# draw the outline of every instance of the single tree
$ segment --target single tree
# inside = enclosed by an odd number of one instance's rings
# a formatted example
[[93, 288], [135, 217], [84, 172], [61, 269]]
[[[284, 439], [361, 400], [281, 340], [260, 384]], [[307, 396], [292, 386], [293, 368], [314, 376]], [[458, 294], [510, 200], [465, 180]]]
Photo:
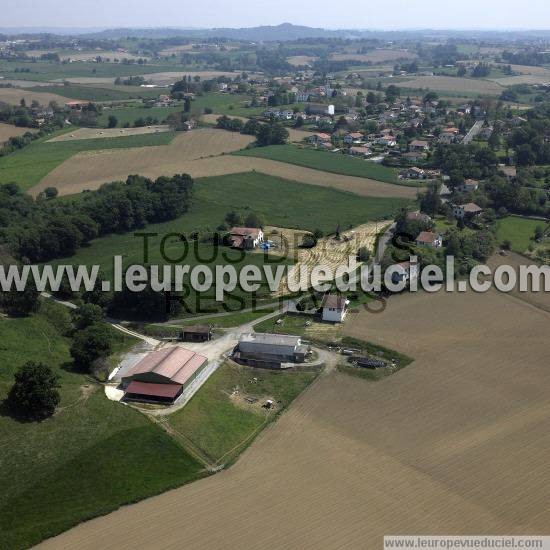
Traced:
[[60, 401], [59, 386], [59, 377], [46, 365], [42, 363], [37, 363], [30, 361], [19, 368], [15, 375], [15, 382], [8, 395], [7, 403], [10, 409], [14, 414], [23, 418], [35, 420], [42, 420], [52, 415]]

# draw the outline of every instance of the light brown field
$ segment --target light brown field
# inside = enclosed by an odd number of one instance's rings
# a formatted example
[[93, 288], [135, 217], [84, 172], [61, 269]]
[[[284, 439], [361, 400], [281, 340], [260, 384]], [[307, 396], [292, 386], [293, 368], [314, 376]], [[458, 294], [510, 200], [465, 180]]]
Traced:
[[137, 128], [112, 128], [108, 129], [86, 128], [80, 128], [71, 133], [67, 133], [54, 137], [46, 142], [60, 142], [91, 139], [100, 139], [130, 136], [163, 132], [170, 131], [170, 127], [166, 125], [156, 125]]
[[193, 77], [198, 75], [202, 79], [207, 79], [216, 78], [222, 76], [234, 77], [241, 74], [236, 72], [226, 71], [217, 71], [213, 70], [209, 71], [173, 71], [153, 73], [142, 75], [145, 79], [155, 84], [162, 84], [173, 83], [181, 79], [184, 75]]
[[254, 137], [215, 129], [202, 129], [179, 135], [167, 146], [82, 152], [72, 157], [53, 170], [36, 186], [29, 190], [34, 196], [47, 187], [55, 186], [61, 196], [99, 188], [103, 183], [126, 179], [129, 174], [139, 174], [151, 178], [178, 173], [188, 173], [195, 178], [254, 171], [304, 183], [348, 191], [363, 196], [415, 198], [417, 190], [411, 187], [395, 185], [359, 177], [336, 175], [312, 169], [266, 159], [220, 154], [244, 148]]
[[[282, 279], [278, 289], [273, 296], [283, 296], [289, 294], [288, 281], [298, 282], [300, 278], [300, 270], [304, 265], [310, 274], [314, 267], [322, 265], [327, 266], [334, 272], [341, 266], [348, 265], [349, 257], [355, 257], [359, 249], [364, 247], [373, 253], [377, 236], [384, 231], [384, 225], [376, 222], [370, 222], [341, 233], [341, 239], [337, 239], [333, 236], [321, 238], [315, 248], [300, 248], [303, 235], [308, 232], [288, 229], [266, 227], [265, 236], [277, 243], [281, 241], [281, 234], [289, 246], [281, 249], [274, 249], [274, 254], [281, 254], [294, 259], [294, 265]], [[276, 233], [273, 235], [269, 234], [274, 229]], [[334, 330], [333, 326], [329, 326], [329, 330]], [[312, 285], [310, 278], [308, 286]]]
[[46, 92], [37, 92], [16, 88], [0, 88], [0, 102], [2, 102], [14, 105], [19, 105], [21, 100], [24, 99], [29, 106], [33, 100], [37, 100], [42, 105], [48, 105], [50, 101], [55, 101], [62, 105], [71, 100], [71, 99], [55, 94]]
[[421, 76], [406, 81], [400, 82], [399, 86], [407, 88], [422, 88], [452, 92], [472, 92], [482, 94], [500, 94], [503, 89], [500, 85], [492, 81], [480, 79], [473, 79], [456, 77], [438, 76]]
[[40, 546], [57, 550], [106, 548], [207, 549], [372, 549], [382, 548], [383, 534], [550, 534], [550, 509], [547, 502], [550, 489], [550, 444], [548, 391], [550, 387], [550, 316], [521, 302], [495, 292], [480, 295], [472, 294], [407, 294], [393, 298], [385, 312], [377, 315], [362, 313], [346, 324], [345, 332], [399, 349], [416, 357], [414, 364], [376, 384], [338, 373], [321, 376], [274, 425], [267, 429], [229, 470], [83, 524]]
[[76, 51], [59, 53], [62, 60], [70, 59], [76, 61], [90, 61], [100, 56], [103, 60], [108, 59], [113, 63], [115, 58], [119, 60], [126, 59], [132, 59], [136, 60], [142, 58], [146, 58], [149, 56], [142, 56], [126, 52], [122, 52], [111, 50], [107, 50], [103, 51], [88, 51], [84, 52]]
[[[517, 73], [521, 74], [534, 75], [548, 76], [550, 74], [550, 70], [544, 67], [537, 66], [515, 65], [511, 65], [512, 70]], [[500, 64], [495, 64], [498, 66], [504, 66], [508, 64], [502, 63]]]
[[417, 55], [406, 50], [394, 49], [377, 49], [365, 54], [349, 53], [331, 54], [331, 59], [335, 61], [355, 61], [379, 63], [382, 62], [400, 59], [415, 59]]
[[287, 57], [286, 61], [291, 65], [296, 67], [303, 66], [311, 66], [314, 61], [319, 58], [312, 56], [308, 56], [305, 55], [301, 56], [293, 56]]
[[550, 70], [545, 74], [522, 74], [522, 75], [493, 79], [492, 78], [493, 82], [497, 83], [503, 86], [510, 86], [520, 84], [546, 84], [550, 83]]
[[36, 130], [29, 128], [24, 128], [15, 126], [10, 124], [0, 123], [0, 145], [5, 142], [11, 137], [20, 136], [28, 132], [35, 132]]

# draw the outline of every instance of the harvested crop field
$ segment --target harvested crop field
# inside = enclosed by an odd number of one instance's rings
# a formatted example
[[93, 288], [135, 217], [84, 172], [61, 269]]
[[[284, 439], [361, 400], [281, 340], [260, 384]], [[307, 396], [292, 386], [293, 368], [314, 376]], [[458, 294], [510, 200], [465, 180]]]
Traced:
[[400, 59], [415, 59], [417, 55], [406, 50], [392, 49], [379, 49], [363, 54], [349, 53], [333, 54], [330, 58], [335, 61], [354, 61], [378, 63]]
[[42, 105], [48, 105], [51, 101], [55, 101], [61, 105], [63, 105], [71, 99], [52, 93], [30, 91], [18, 88], [0, 88], [0, 103], [2, 102], [18, 106], [23, 98], [28, 105], [30, 105], [34, 99]]
[[[252, 140], [251, 136], [246, 136], [214, 129], [210, 130], [205, 129], [190, 132], [175, 138], [171, 144], [167, 146], [79, 153], [53, 170], [36, 186], [31, 189], [31, 194], [37, 194], [48, 186], [55, 186], [61, 196], [99, 188], [103, 183], [118, 180], [125, 180], [129, 174], [140, 174], [151, 178], [178, 173], [188, 173], [195, 178], [255, 171], [299, 182], [347, 191], [363, 196], [408, 198], [415, 199], [417, 191], [415, 188], [385, 183], [366, 178], [331, 174], [317, 170], [265, 159], [231, 155], [219, 155], [223, 151], [229, 152], [242, 148]], [[205, 137], [199, 137], [198, 133], [203, 133]], [[206, 158], [209, 154], [218, 156]], [[248, 137], [247, 143], [241, 142]]]
[[79, 140], [112, 138], [155, 133], [166, 132], [170, 131], [170, 127], [166, 125], [160, 125], [158, 126], [150, 126], [134, 128], [112, 128], [108, 129], [86, 128], [78, 129], [71, 133], [66, 133], [55, 137], [47, 141], [48, 143], [55, 142], [62, 142]]
[[296, 67], [305, 66], [310, 66], [319, 58], [312, 56], [303, 55], [301, 56], [293, 56], [287, 57], [286, 61], [291, 65]]
[[395, 375], [375, 383], [338, 373], [321, 376], [276, 423], [266, 430], [231, 469], [84, 524], [43, 544], [42, 548], [168, 548], [207, 549], [298, 548], [302, 549], [381, 548], [383, 534], [550, 534], [550, 511], [547, 498], [550, 490], [550, 467], [547, 459], [550, 449], [548, 390], [550, 386], [550, 352], [545, 344], [550, 337], [550, 315], [497, 292], [472, 293], [414, 293], [393, 297], [385, 312], [377, 315], [362, 313], [346, 324], [346, 332], [412, 355], [416, 361]]
[[545, 74], [525, 74], [495, 79], [493, 81], [503, 86], [509, 86], [521, 84], [546, 84], [550, 83], [550, 70]]
[[33, 132], [37, 131], [31, 128], [18, 127], [10, 124], [0, 123], [0, 144], [4, 143], [11, 137], [20, 136], [28, 132]]
[[504, 88], [497, 83], [492, 81], [480, 79], [439, 76], [420, 76], [407, 81], [400, 82], [399, 86], [405, 88], [420, 89], [429, 89], [437, 91], [452, 92], [466, 92], [482, 94], [500, 94]]

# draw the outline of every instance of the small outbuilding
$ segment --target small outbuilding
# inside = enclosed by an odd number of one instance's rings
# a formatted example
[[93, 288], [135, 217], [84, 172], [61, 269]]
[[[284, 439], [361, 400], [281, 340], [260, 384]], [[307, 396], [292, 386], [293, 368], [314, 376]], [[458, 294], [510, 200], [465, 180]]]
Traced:
[[205, 342], [211, 340], [212, 336], [212, 329], [210, 325], [204, 324], [200, 324], [196, 325], [192, 325], [186, 326], [182, 328], [182, 340], [186, 342]]
[[339, 323], [343, 322], [347, 312], [347, 306], [349, 302], [345, 297], [332, 294], [325, 294], [322, 303], [322, 319], [323, 321]]

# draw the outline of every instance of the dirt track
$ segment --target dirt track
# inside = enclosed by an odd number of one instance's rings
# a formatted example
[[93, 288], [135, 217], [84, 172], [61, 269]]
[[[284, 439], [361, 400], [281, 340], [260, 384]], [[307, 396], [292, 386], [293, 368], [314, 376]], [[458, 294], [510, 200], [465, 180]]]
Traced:
[[117, 149], [79, 153], [66, 161], [52, 171], [36, 186], [29, 190], [34, 196], [50, 185], [56, 187], [61, 196], [99, 188], [103, 183], [118, 180], [125, 180], [128, 174], [140, 174], [151, 178], [178, 173], [188, 173], [195, 178], [253, 171], [253, 170], [288, 179], [325, 187], [332, 187], [365, 196], [416, 198], [416, 188], [389, 184], [365, 178], [338, 175], [270, 160], [250, 157], [225, 155], [208, 158], [199, 158], [208, 154], [218, 155], [245, 147], [252, 137], [213, 129], [209, 130], [204, 129], [178, 135], [170, 145], [157, 147], [145, 147], [129, 149]]
[[324, 375], [312, 385], [278, 421], [264, 432], [231, 469], [82, 525], [41, 546], [56, 549], [88, 548], [223, 549], [378, 549], [384, 534], [550, 534], [550, 511], [547, 498], [550, 490], [549, 369], [550, 315], [509, 297], [492, 292], [485, 294], [408, 294], [392, 299], [385, 313], [375, 315], [362, 313], [346, 325], [348, 333], [400, 349], [417, 357], [414, 364], [384, 381], [371, 383], [341, 374]]

